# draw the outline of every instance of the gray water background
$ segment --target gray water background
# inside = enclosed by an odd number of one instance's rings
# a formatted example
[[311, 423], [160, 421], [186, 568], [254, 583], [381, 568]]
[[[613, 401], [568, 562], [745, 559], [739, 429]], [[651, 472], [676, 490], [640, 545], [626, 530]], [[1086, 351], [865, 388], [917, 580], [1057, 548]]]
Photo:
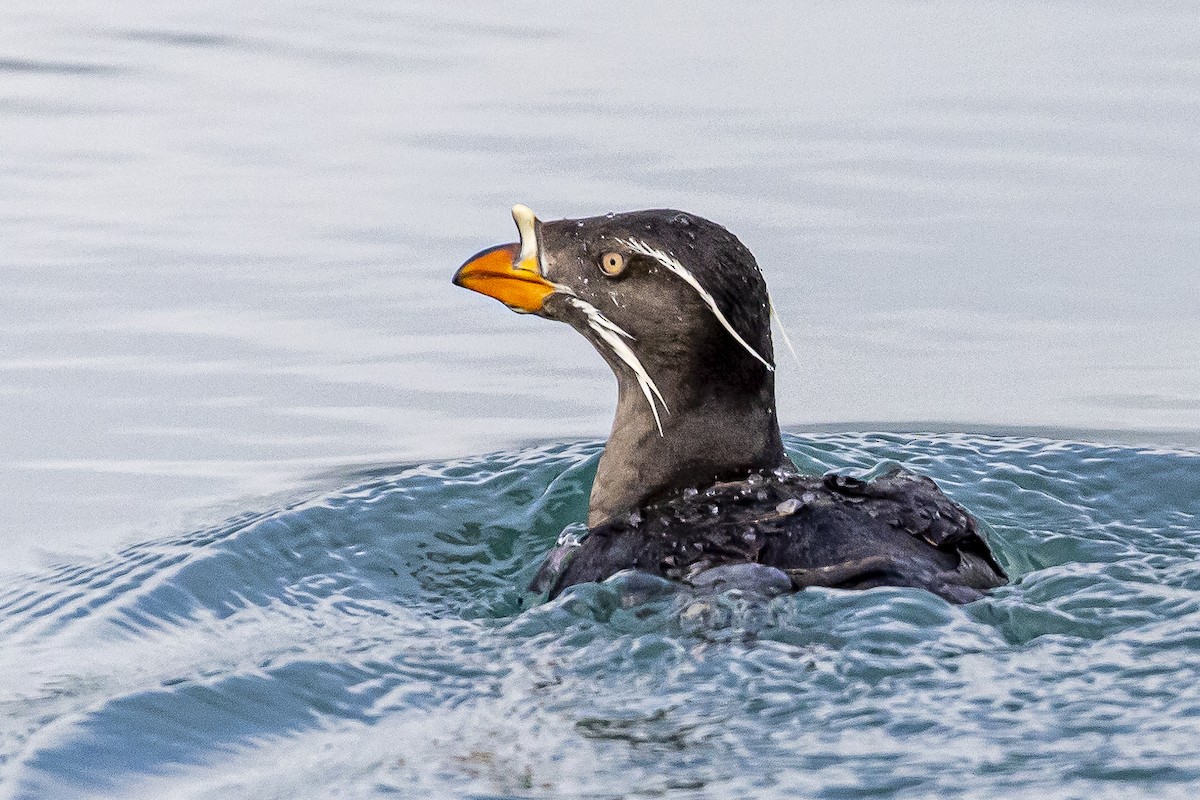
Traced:
[[488, 451], [522, 441], [605, 434], [615, 394], [607, 368], [569, 329], [518, 316], [448, 284], [453, 268], [481, 247], [515, 238], [507, 207], [523, 201], [547, 218], [656, 206], [680, 207], [726, 224], [756, 253], [801, 356], [799, 367], [781, 358], [780, 407], [785, 424], [995, 431], [1025, 425], [1090, 439], [1195, 444], [1200, 437], [1200, 20], [1194, 3], [794, 3], [428, 4], [381, 2], [52, 3], [8, 0], [0, 13], [0, 571], [25, 567], [65, 553], [88, 553], [239, 512], [253, 498], [298, 492], [313, 479], [361, 467]]

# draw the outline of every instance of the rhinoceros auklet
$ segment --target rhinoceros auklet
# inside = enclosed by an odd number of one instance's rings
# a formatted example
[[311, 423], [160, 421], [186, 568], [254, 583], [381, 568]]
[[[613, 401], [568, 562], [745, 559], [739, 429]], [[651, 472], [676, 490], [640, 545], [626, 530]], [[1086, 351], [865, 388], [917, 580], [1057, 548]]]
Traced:
[[897, 470], [869, 482], [839, 475], [801, 476], [784, 452], [776, 413], [769, 298], [763, 277], [751, 253], [725, 227], [676, 210], [651, 210], [542, 223], [527, 206], [512, 208], [521, 242], [492, 247], [471, 258], [456, 272], [453, 283], [496, 298], [514, 310], [569, 323], [592, 343], [616, 374], [619, 389], [615, 420], [592, 487], [585, 538], [566, 537], [548, 556], [531, 588], [554, 596], [570, 585], [603, 580], [628, 568], [695, 585], [710, 585], [748, 570], [758, 572], [757, 584], [797, 590], [811, 585], [859, 589], [887, 585], [921, 587], [957, 603], [973, 600], [1007, 580], [970, 514], [946, 497], [930, 479]]

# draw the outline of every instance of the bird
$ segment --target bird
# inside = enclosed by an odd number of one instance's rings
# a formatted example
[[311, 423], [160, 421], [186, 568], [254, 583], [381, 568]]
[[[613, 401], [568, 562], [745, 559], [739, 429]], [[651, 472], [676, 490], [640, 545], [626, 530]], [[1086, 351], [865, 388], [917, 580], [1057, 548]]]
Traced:
[[553, 598], [576, 584], [603, 581], [628, 569], [696, 587], [750, 587], [774, 595], [816, 587], [866, 589], [883, 586], [918, 587], [954, 603], [972, 602], [1008, 579], [974, 517], [927, 477], [898, 468], [870, 480], [839, 474], [803, 475], [785, 453], [776, 406], [770, 299], [762, 272], [750, 251], [725, 227], [694, 214], [671, 209], [654, 209], [542, 222], [527, 205], [511, 209], [520, 241], [489, 247], [470, 258], [455, 272], [452, 283], [493, 298], [517, 312], [567, 323], [587, 339], [616, 374], [616, 413], [590, 492], [585, 531], [568, 529], [546, 556], [529, 588]]

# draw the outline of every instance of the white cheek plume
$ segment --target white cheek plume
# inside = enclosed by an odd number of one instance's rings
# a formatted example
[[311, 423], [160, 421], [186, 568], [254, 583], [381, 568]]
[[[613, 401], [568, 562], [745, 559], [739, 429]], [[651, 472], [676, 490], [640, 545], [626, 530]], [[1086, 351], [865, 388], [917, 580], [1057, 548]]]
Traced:
[[627, 365], [634, 374], [640, 388], [650, 406], [660, 436], [664, 436], [658, 405], [661, 404], [663, 412], [669, 413], [669, 409], [661, 393], [636, 355], [625, 340], [634, 341], [634, 337], [611, 321], [590, 303], [576, 296], [568, 296], [567, 301], [584, 313], [590, 327], [610, 349], [614, 355]]

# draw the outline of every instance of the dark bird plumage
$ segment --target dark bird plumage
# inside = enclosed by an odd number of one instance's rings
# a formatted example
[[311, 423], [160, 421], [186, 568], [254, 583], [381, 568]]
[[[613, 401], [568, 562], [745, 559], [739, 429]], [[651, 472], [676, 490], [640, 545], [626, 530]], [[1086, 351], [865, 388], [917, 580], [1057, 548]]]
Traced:
[[932, 481], [899, 470], [869, 482], [841, 476], [799, 476], [784, 452], [776, 414], [769, 300], [764, 279], [751, 253], [722, 226], [680, 211], [654, 210], [543, 223], [519, 205], [513, 211], [523, 241], [486, 250], [461, 267], [454, 282], [501, 300], [513, 309], [567, 322], [588, 338], [613, 369], [618, 381], [617, 413], [591, 492], [586, 539], [562, 544], [550, 553], [532, 588], [554, 595], [577, 583], [601, 580], [628, 568], [688, 583], [706, 582], [729, 565], [760, 565], [778, 584], [796, 589], [817, 586], [863, 589], [879, 586], [916, 586], [955, 602], [966, 602], [1007, 580], [970, 514], [945, 496]]

